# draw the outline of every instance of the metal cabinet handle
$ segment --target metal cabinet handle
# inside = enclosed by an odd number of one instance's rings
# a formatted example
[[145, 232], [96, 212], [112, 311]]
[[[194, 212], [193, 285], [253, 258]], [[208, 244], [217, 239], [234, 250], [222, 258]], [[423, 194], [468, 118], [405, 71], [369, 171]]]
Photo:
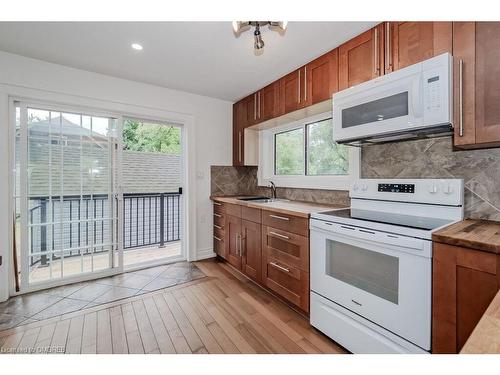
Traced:
[[214, 227], [220, 230], [224, 229], [220, 226], [215, 224], [214, 224]]
[[463, 138], [463, 61], [461, 58], [459, 61], [459, 136]]
[[291, 219], [287, 217], [285, 217], [279, 216], [271, 214], [269, 216], [276, 219], [288, 221]]
[[261, 94], [259, 90], [258, 95], [258, 117], [260, 120], [261, 116]]
[[214, 239], [220, 242], [222, 241], [222, 239], [216, 236], [213, 236]]
[[243, 132], [239, 131], [238, 141], [238, 145], [239, 161], [241, 164], [242, 160], [242, 133]]
[[290, 269], [284, 267], [274, 262], [270, 262], [269, 264], [276, 268], [288, 273], [290, 272]]
[[307, 66], [305, 66], [304, 69], [304, 101], [307, 101]]
[[258, 119], [257, 118], [257, 94], [254, 94], [254, 120]]
[[391, 34], [390, 27], [390, 22], [386, 22], [386, 49], [385, 47], [386, 53], [386, 60], [388, 63], [388, 71], [392, 71], [392, 60], [391, 41], [391, 37], [390, 32]]
[[302, 102], [301, 101], [301, 71], [299, 68], [298, 75], [298, 103]]
[[270, 231], [269, 234], [285, 239], [290, 240], [290, 237], [285, 235], [280, 234], [273, 231]]
[[220, 214], [214, 213], [213, 215], [216, 217], [221, 218], [222, 216]]
[[222, 206], [222, 204], [217, 202], [213, 202], [214, 205], [218, 206]]
[[246, 239], [246, 237], [242, 237], [240, 234], [240, 257], [242, 257], [244, 252], [243, 249], [244, 248], [243, 245], [243, 241], [247, 240]]
[[239, 255], [239, 243], [238, 236], [239, 236], [237, 232], [235, 235], [236, 254]]
[[378, 54], [378, 28], [375, 28], [374, 31], [374, 50], [375, 68], [375, 75], [379, 75], [379, 68], [380, 70], [378, 59], [379, 61]]

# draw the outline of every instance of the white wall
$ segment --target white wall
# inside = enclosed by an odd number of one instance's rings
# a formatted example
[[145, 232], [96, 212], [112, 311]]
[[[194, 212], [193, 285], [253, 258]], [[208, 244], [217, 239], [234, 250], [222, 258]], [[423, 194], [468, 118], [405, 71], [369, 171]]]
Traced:
[[[231, 163], [231, 151], [232, 103], [221, 100], [89, 72], [11, 54], [0, 51], [0, 242], [0, 253], [5, 256], [10, 250], [8, 241], [9, 203], [7, 176], [9, 172], [8, 157], [8, 96], [20, 96], [30, 98], [38, 98], [42, 95], [48, 101], [54, 101], [64, 104], [77, 104], [93, 108], [131, 115], [149, 115], [153, 118], [163, 118], [183, 120], [190, 124], [190, 146], [187, 151], [193, 162], [193, 195], [190, 215], [195, 222], [196, 232], [195, 241], [189, 242], [197, 258], [212, 256], [210, 187], [210, 165], [223, 165]], [[6, 273], [6, 266], [5, 262], [0, 268], [0, 302], [5, 297]], [[164, 74], [176, 74], [166, 70]]]

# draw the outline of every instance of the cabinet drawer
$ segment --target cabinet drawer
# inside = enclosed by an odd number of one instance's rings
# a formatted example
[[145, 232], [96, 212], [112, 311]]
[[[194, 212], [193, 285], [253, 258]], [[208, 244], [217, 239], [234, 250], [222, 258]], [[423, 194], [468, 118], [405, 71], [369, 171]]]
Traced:
[[219, 229], [225, 229], [226, 216], [227, 215], [223, 213], [219, 213], [214, 211], [213, 216], [214, 228], [219, 227], [221, 228]]
[[270, 211], [262, 211], [262, 221], [263, 225], [270, 226], [279, 229], [294, 233], [304, 236], [308, 236], [309, 234], [308, 219], [291, 215]]
[[233, 204], [226, 204], [224, 205], [225, 209], [225, 213], [228, 215], [230, 215], [236, 217], [241, 218], [241, 208], [243, 208], [239, 205]]
[[226, 257], [226, 244], [224, 236], [219, 236], [219, 234], [214, 231], [213, 242], [213, 244], [214, 252], [218, 255], [225, 259]]
[[214, 212], [221, 213], [225, 213], [225, 204], [223, 202], [213, 201], [213, 206]]
[[264, 285], [288, 301], [297, 306], [305, 312], [309, 312], [309, 273], [299, 269], [283, 263], [278, 260], [271, 257], [267, 257], [264, 262], [263, 279]]
[[296, 234], [270, 227], [263, 227], [263, 249], [266, 255], [288, 265], [298, 268], [309, 273], [309, 242], [308, 238]]
[[256, 223], [261, 223], [261, 210], [259, 209], [247, 207], [242, 206], [241, 211], [241, 215], [242, 219]]
[[213, 234], [215, 236], [219, 238], [224, 239], [225, 237], [225, 230], [221, 227], [217, 226], [219, 225], [214, 225]]

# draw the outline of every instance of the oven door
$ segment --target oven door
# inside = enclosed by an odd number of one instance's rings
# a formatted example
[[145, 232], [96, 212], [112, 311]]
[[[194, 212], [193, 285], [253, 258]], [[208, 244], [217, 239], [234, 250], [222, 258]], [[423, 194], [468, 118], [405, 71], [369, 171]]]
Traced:
[[422, 127], [424, 126], [422, 76], [421, 71], [414, 72], [410, 71], [407, 75], [400, 77], [382, 77], [353, 88], [335, 95], [333, 99], [334, 140], [339, 142], [372, 137], [401, 132]]
[[431, 337], [431, 242], [424, 240], [365, 229], [352, 226], [326, 222], [312, 219], [311, 224], [310, 263], [311, 271], [311, 290], [355, 313], [425, 349], [430, 351]]

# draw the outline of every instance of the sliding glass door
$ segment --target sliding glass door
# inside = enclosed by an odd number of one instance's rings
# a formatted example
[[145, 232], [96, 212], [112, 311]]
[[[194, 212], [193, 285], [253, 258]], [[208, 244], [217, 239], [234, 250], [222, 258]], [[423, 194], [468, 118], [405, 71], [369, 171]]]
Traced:
[[46, 284], [63, 284], [70, 278], [83, 278], [89, 275], [111, 273], [114, 268], [120, 268], [121, 231], [118, 224], [119, 220], [121, 196], [119, 190], [121, 150], [119, 138], [121, 123], [118, 117], [107, 116], [62, 110], [41, 105], [33, 105], [20, 102], [17, 109], [16, 150], [16, 234], [19, 240], [19, 259], [22, 290]]

